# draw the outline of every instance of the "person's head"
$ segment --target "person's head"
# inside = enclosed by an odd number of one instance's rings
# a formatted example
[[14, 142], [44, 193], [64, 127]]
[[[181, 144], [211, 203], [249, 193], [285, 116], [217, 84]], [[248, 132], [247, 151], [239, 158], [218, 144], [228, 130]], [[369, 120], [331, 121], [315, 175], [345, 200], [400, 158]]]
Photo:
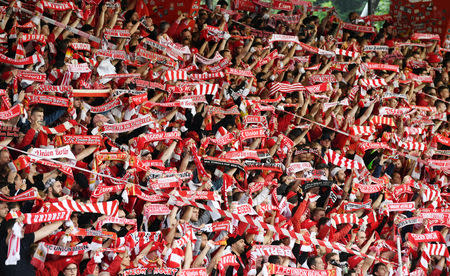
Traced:
[[63, 273], [64, 276], [76, 276], [78, 273], [78, 267], [76, 263], [72, 262], [64, 268]]
[[269, 255], [268, 262], [269, 263], [274, 264], [281, 265], [281, 260], [280, 256], [272, 255], [270, 257]]
[[402, 178], [400, 174], [401, 173], [395, 172], [393, 174], [391, 183], [394, 184], [401, 184]]
[[219, 0], [217, 3], [217, 5], [221, 7], [222, 9], [226, 9], [228, 6], [228, 2], [225, 0]]
[[387, 266], [385, 264], [381, 263], [376, 263], [373, 268], [373, 272], [372, 274], [376, 276], [387, 276], [389, 275], [389, 271]]
[[41, 34], [42, 34], [46, 36], [50, 35], [50, 29], [48, 24], [41, 24], [41, 32], [40, 30]]
[[226, 49], [224, 50], [223, 50], [220, 52], [219, 53], [225, 58], [229, 60], [232, 60], [232, 55], [230, 50]]
[[339, 255], [336, 253], [329, 253], [325, 255], [325, 259], [327, 266], [326, 270], [327, 269], [332, 269], [337, 267], [331, 263], [339, 263], [340, 261]]
[[9, 211], [8, 205], [7, 203], [2, 201], [1, 203], [0, 201], [0, 217], [2, 220], [5, 219], [5, 218]]
[[357, 245], [361, 248], [361, 247], [365, 241], [367, 237], [366, 233], [363, 231], [358, 231], [356, 236], [356, 240], [355, 240]]
[[14, 189], [17, 191], [21, 189], [23, 187], [24, 183], [23, 179], [22, 178], [19, 174], [17, 174], [14, 179]]
[[239, 255], [245, 251], [245, 246], [246, 246], [244, 237], [239, 235], [235, 237], [230, 237], [227, 242], [230, 246], [232, 251]]
[[318, 270], [323, 270], [325, 269], [325, 265], [322, 258], [319, 256], [313, 256], [307, 259], [307, 264], [309, 269]]
[[336, 179], [337, 182], [339, 183], [343, 183], [345, 181], [346, 177], [345, 172], [345, 168], [337, 167], [331, 171], [331, 176]]
[[54, 183], [50, 185], [50, 187], [48, 189], [48, 194], [50, 198], [56, 198], [61, 197], [63, 193], [62, 192], [62, 185], [60, 181], [54, 181]]
[[191, 221], [193, 222], [197, 222], [199, 218], [199, 208], [197, 207], [191, 207], [193, 208], [191, 217]]
[[192, 32], [191, 34], [190, 30], [186, 29], [184, 29], [181, 34], [182, 40], [186, 39], [190, 41], [192, 41]]
[[328, 135], [322, 135], [320, 142], [321, 146], [325, 148], [325, 149], [329, 149], [331, 146], [331, 137]]
[[160, 34], [166, 33], [169, 29], [170, 28], [170, 24], [166, 22], [162, 22], [160, 25], [159, 32], [160, 30]]
[[440, 98], [444, 100], [449, 98], [450, 97], [449, 88], [446, 86], [440, 86], [437, 90], [437, 92]]
[[323, 217], [325, 217], [325, 209], [318, 207], [319, 208], [315, 208], [312, 212], [312, 220], [317, 222]]
[[441, 100], [437, 100], [435, 103], [435, 106], [438, 113], [445, 113], [447, 109], [447, 108], [446, 104], [442, 101]]
[[3, 165], [4, 165], [10, 162], [10, 156], [8, 150], [4, 149], [0, 151], [0, 166]]
[[356, 12], [351, 12], [349, 15], [349, 19], [352, 23], [353, 22], [357, 19], [359, 18], [359, 14]]
[[35, 124], [35, 125], [37, 124], [44, 125], [44, 110], [42, 107], [38, 106], [37, 106], [33, 108], [31, 112], [30, 121], [32, 125]]
[[84, 145], [77, 144], [73, 146], [73, 148], [72, 152], [73, 152], [75, 156], [79, 154], [85, 149], [85, 145]]
[[7, 196], [10, 196], [10, 190], [8, 186], [8, 183], [4, 181], [5, 182], [0, 182], [0, 193], [1, 193]]

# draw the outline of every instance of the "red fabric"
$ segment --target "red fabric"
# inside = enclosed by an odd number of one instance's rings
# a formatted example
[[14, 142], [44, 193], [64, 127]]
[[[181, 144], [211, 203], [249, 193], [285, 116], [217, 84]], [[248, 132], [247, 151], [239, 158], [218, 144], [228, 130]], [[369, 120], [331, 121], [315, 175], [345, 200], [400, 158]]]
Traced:
[[[350, 224], [346, 224], [342, 229], [337, 232], [330, 234], [330, 238], [329, 241], [331, 242], [335, 242], [340, 241], [349, 233], [352, 228], [352, 225]], [[334, 228], [333, 227], [331, 232], [333, 232]]]
[[[66, 267], [71, 264], [76, 264], [78, 268], [80, 263], [83, 257], [83, 255], [75, 255], [77, 256], [69, 257], [59, 257], [58, 259], [54, 260], [48, 260], [45, 262], [45, 266], [44, 270], [37, 270], [36, 273], [37, 276], [50, 276], [57, 275], [61, 272], [63, 272]], [[80, 275], [80, 271], [78, 270], [76, 275]]]
[[299, 232], [301, 228], [301, 223], [300, 221], [301, 217], [304, 213], [308, 205], [309, 201], [310, 200], [303, 200], [300, 204], [295, 213], [291, 219], [292, 223], [293, 223], [294, 229], [295, 232]]
[[279, 120], [278, 121], [278, 132], [280, 132], [285, 133], [287, 130], [289, 125], [293, 122], [294, 116], [293, 114], [287, 114], [284, 116]]
[[119, 271], [120, 272], [122, 260], [124, 260], [118, 255], [117, 255], [114, 260], [110, 263], [109, 267], [105, 270], [103, 271], [106, 271], [110, 273], [112, 275], [118, 275]]
[[22, 141], [22, 142], [16, 145], [16, 148], [21, 149], [22, 149], [31, 144], [36, 132], [37, 131], [32, 128], [30, 128], [27, 132]]
[[180, 23], [178, 20], [171, 24], [171, 25], [168, 31], [167, 32], [168, 35], [175, 40], [177, 40], [179, 39], [182, 32], [182, 31], [188, 27], [188, 24], [186, 24], [186, 20], [184, 20]]

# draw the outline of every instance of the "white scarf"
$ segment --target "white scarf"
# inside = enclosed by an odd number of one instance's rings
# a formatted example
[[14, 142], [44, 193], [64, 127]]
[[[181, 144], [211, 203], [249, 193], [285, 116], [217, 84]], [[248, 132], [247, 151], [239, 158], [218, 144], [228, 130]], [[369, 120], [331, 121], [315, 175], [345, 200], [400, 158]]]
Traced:
[[5, 262], [5, 265], [17, 265], [17, 261], [21, 260], [20, 259], [20, 240], [22, 237], [22, 227], [17, 221], [12, 228], [12, 232], [8, 241], [8, 247], [7, 258]]

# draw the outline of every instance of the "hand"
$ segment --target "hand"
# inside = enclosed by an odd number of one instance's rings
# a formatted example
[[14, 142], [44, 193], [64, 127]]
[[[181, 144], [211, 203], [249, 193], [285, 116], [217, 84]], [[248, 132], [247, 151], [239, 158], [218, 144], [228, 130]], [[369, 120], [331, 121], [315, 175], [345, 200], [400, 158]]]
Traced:
[[375, 241], [376, 237], [375, 236], [375, 232], [373, 232], [369, 240], [369, 243], [373, 243], [371, 242]]
[[23, 224], [23, 222], [25, 218], [24, 214], [22, 214], [17, 218], [16, 222], [20, 223], [18, 224]]

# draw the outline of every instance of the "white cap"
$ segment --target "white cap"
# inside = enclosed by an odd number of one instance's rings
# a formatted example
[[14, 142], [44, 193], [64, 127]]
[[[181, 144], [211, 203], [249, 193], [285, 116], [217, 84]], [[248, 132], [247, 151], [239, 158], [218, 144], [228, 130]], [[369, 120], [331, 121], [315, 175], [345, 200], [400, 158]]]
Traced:
[[331, 170], [331, 176], [334, 177], [340, 170], [344, 170], [344, 168], [340, 167], [335, 167], [335, 168]]

